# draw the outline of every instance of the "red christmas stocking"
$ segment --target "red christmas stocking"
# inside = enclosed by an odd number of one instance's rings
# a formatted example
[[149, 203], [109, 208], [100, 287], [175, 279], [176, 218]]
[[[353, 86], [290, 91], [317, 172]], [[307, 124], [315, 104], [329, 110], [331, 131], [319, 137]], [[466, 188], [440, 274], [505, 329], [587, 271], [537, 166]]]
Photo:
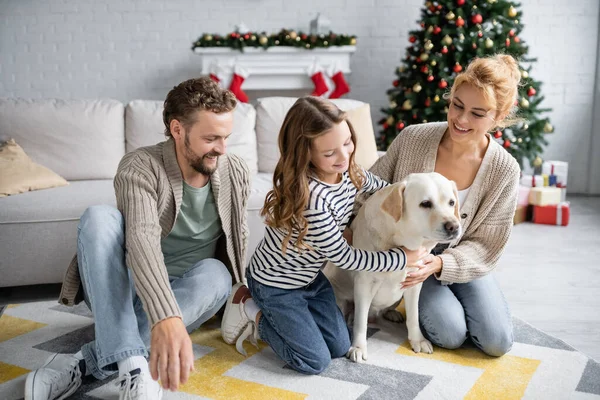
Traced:
[[209, 77], [214, 81], [218, 83], [222, 81], [221, 77], [219, 76], [221, 73], [221, 69], [217, 63], [214, 62], [210, 64], [209, 69]]
[[246, 103], [248, 103], [248, 97], [241, 87], [243, 83], [248, 76], [248, 71], [241, 67], [235, 66], [234, 68], [233, 77], [229, 88], [234, 94], [239, 101]]
[[326, 82], [324, 77], [322, 68], [316, 64], [313, 64], [308, 70], [308, 74], [313, 82], [315, 87], [311, 95], [314, 96], [320, 96], [328, 92], [329, 88]]
[[338, 98], [347, 93], [350, 92], [350, 88], [344, 76], [342, 71], [336, 66], [334, 66], [331, 71], [331, 79], [335, 84], [335, 88], [333, 92], [329, 96], [330, 99], [334, 99]]

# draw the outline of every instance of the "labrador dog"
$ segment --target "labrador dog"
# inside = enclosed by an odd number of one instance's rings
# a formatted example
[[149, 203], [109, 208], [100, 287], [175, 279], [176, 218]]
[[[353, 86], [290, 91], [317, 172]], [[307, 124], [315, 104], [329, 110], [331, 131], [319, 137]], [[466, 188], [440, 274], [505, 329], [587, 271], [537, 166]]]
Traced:
[[[379, 251], [401, 246], [413, 250], [423, 246], [429, 251], [438, 243], [451, 242], [460, 236], [461, 230], [459, 215], [458, 193], [455, 183], [437, 173], [417, 173], [409, 175], [404, 181], [389, 186], [373, 194], [360, 209], [351, 226], [353, 233], [353, 246], [364, 250]], [[418, 304], [422, 283], [403, 290], [400, 285], [414, 268], [406, 268], [400, 271], [386, 272], [349, 271], [337, 267], [328, 262], [323, 271], [332, 284], [338, 305], [346, 317], [353, 302], [354, 305], [353, 342], [347, 355], [353, 362], [363, 362], [367, 360], [367, 326], [370, 318], [376, 318], [383, 313], [385, 318], [398, 322], [402, 320], [395, 308], [404, 295], [406, 309], [408, 338], [414, 352], [432, 353], [433, 349], [431, 344], [423, 335], [419, 327]]]

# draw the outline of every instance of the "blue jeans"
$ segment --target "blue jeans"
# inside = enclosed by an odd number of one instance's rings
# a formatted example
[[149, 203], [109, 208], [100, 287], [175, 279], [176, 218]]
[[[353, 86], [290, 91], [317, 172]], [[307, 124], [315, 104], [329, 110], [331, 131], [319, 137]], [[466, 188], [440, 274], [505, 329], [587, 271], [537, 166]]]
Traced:
[[247, 273], [248, 286], [254, 300], [263, 313], [258, 325], [260, 338], [269, 344], [276, 354], [293, 369], [304, 374], [319, 374], [329, 365], [331, 359], [345, 356], [350, 347], [349, 331], [342, 314], [336, 303], [332, 286], [323, 273], [320, 271], [315, 281], [304, 287], [297, 289], [282, 289], [265, 285], [255, 280]]
[[[140, 298], [136, 295], [131, 272], [125, 264], [125, 251], [124, 220], [120, 212], [115, 208], [107, 206], [93, 206], [86, 210], [80, 220], [78, 228], [78, 264], [85, 295], [85, 301], [94, 314], [95, 326], [95, 340], [81, 347], [87, 368], [97, 379], [105, 379], [118, 370], [116, 362], [132, 356], [147, 356], [150, 343], [150, 326]], [[232, 280], [229, 272], [223, 263], [215, 259], [204, 259], [196, 264], [180, 278], [170, 278], [170, 284], [183, 315], [183, 321], [189, 332], [197, 328], [216, 313], [226, 301], [231, 290]]]
[[496, 280], [493, 275], [489, 274], [470, 282], [460, 284], [442, 285], [433, 275], [425, 280], [420, 293], [419, 306], [419, 318], [423, 334], [435, 345], [449, 349], [455, 349], [461, 346], [469, 336], [476, 346], [490, 356], [502, 356], [512, 348], [513, 340], [513, 330], [511, 314], [508, 305]]

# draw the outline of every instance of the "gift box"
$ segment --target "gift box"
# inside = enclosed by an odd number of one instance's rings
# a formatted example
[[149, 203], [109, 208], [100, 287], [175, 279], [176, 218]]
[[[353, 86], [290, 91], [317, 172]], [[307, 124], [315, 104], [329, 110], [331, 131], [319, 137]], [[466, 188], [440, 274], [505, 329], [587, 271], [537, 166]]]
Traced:
[[542, 174], [545, 174], [549, 176], [549, 186], [554, 186], [566, 188], [567, 187], [568, 169], [568, 162], [560, 161], [545, 161], [542, 165]]
[[553, 205], [560, 204], [561, 200], [562, 193], [560, 188], [552, 187], [535, 187], [530, 189], [529, 200], [529, 204], [540, 206]]
[[525, 206], [529, 205], [529, 196], [531, 188], [526, 186], [520, 185], [519, 188], [518, 200], [517, 204], [520, 206]]
[[523, 175], [521, 178], [520, 184], [527, 187], [543, 187], [544, 185], [544, 181], [542, 176], [540, 175]]
[[570, 216], [570, 206], [568, 202], [563, 202], [557, 205], [535, 206], [533, 208], [533, 222], [537, 224], [547, 224], [552, 225], [567, 226], [569, 222]]
[[515, 225], [523, 222], [530, 221], [532, 220], [533, 208], [533, 206], [527, 205], [518, 205], [515, 211], [513, 222]]

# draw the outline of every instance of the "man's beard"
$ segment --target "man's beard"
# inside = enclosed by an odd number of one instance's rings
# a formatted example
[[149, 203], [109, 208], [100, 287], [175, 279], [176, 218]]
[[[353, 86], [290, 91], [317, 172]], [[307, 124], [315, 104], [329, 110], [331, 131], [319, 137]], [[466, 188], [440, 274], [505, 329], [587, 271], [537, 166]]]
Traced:
[[194, 153], [190, 146], [189, 138], [186, 132], [184, 140], [185, 152], [185, 156], [190, 166], [196, 171], [201, 174], [208, 176], [212, 175], [216, 170], [217, 166], [211, 167], [207, 166], [204, 162], [208, 157], [217, 157], [222, 154], [215, 152], [211, 152], [206, 154], [201, 157]]

